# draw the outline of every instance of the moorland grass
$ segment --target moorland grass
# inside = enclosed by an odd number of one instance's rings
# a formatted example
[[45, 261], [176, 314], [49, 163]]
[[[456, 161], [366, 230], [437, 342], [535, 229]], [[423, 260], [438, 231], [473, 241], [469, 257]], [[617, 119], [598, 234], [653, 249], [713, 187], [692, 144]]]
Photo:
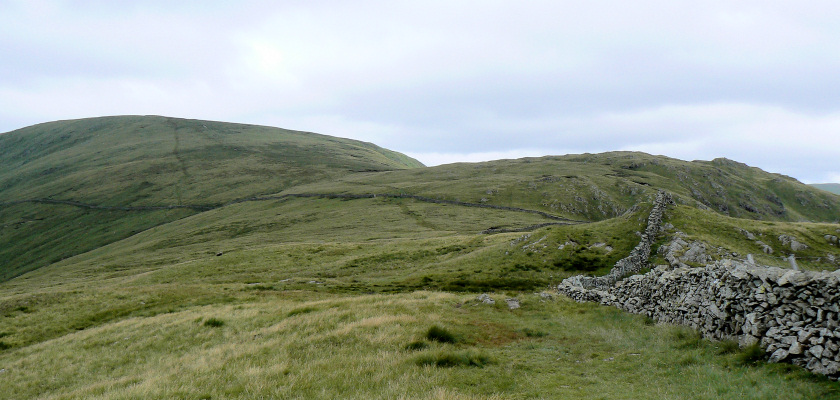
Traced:
[[[0, 352], [0, 368], [5, 369], [3, 398], [202, 398], [366, 398], [568, 398], [805, 399], [828, 398], [839, 395], [837, 383], [809, 376], [796, 369], [784, 370], [765, 364], [741, 366], [735, 354], [720, 354], [715, 343], [691, 339], [691, 348], [685, 348], [686, 328], [644, 324], [643, 318], [593, 304], [579, 304], [563, 299], [543, 303], [538, 295], [522, 295], [522, 307], [517, 313], [491, 306], [453, 307], [470, 302], [475, 296], [432, 292], [378, 295], [343, 295], [302, 292], [283, 293], [259, 292], [260, 297], [242, 297], [230, 304], [196, 306], [169, 313], [132, 317], [72, 333], [31, 346]], [[465, 337], [457, 343], [426, 342], [429, 347], [408, 351], [404, 345], [416, 340], [416, 332], [428, 329], [430, 321]], [[194, 322], [222, 316], [231, 329], [208, 329]], [[522, 333], [525, 327], [547, 333], [537, 338]], [[293, 309], [310, 308], [318, 311], [288, 316]]]
[[425, 335], [426, 339], [433, 342], [445, 343], [449, 343], [453, 344], [458, 341], [455, 335], [447, 330], [436, 325], [432, 325], [427, 331]]

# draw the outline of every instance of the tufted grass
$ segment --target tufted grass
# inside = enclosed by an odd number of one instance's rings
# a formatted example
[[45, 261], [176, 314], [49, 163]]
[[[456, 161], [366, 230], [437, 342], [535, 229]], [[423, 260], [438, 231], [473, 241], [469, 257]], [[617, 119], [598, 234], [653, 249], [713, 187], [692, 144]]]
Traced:
[[[698, 340], [688, 350], [681, 344], [690, 335], [684, 328], [645, 324], [642, 318], [610, 308], [560, 299], [542, 302], [538, 295], [521, 295], [522, 308], [513, 312], [505, 308], [475, 304], [475, 295], [434, 292], [363, 295], [346, 295], [308, 292], [260, 293], [258, 297], [243, 294], [228, 304], [198, 305], [171, 312], [132, 317], [73, 332], [35, 345], [0, 352], [3, 386], [0, 398], [89, 399], [157, 398], [201, 398], [250, 399], [254, 398], [457, 399], [535, 398], [600, 399], [670, 398], [693, 399], [827, 399], [840, 394], [838, 384], [791, 369], [784, 371], [773, 365], [742, 366], [734, 354], [720, 354], [715, 343]], [[456, 343], [425, 342], [425, 347], [407, 348], [432, 322], [464, 338]], [[213, 318], [224, 318], [226, 324], [210, 330], [202, 325]], [[547, 335], [526, 335], [528, 329]], [[313, 310], [305, 313], [291, 313], [301, 309]]]

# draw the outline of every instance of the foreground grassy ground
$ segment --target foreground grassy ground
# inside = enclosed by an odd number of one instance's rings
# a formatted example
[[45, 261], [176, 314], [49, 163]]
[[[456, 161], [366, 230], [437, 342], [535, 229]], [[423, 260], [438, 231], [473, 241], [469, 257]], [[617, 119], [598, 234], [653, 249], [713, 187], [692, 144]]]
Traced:
[[[239, 204], [184, 218], [0, 284], [0, 398], [88, 399], [171, 398], [197, 399], [304, 398], [536, 399], [541, 398], [831, 399], [840, 396], [840, 385], [787, 366], [758, 363], [730, 343], [711, 343], [680, 327], [662, 326], [609, 308], [534, 295], [575, 272], [601, 273], [636, 244], [635, 232], [643, 228], [650, 204], [620, 217], [586, 225], [552, 226], [531, 232], [490, 235], [476, 234], [489, 225], [516, 227], [542, 221], [528, 214], [422, 203], [404, 199], [298, 199], [286, 201]], [[668, 218], [694, 238], [715, 237], [727, 245], [754, 246], [737, 229], [745, 228], [768, 237], [783, 231], [813, 241], [834, 224], [769, 223], [712, 217], [706, 212], [676, 207]], [[490, 292], [497, 304], [488, 306], [474, 300], [480, 292]], [[522, 308], [510, 311], [503, 302], [508, 296], [522, 300]], [[453, 336], [428, 335], [434, 325]], [[816, 244], [810, 251], [827, 251]]]
[[[501, 304], [509, 294], [495, 293], [496, 305], [479, 304], [474, 294], [419, 292], [399, 294], [347, 295], [292, 291], [255, 290], [231, 294], [226, 304], [198, 305], [153, 315], [127, 318], [0, 354], [3, 388], [0, 398], [89, 399], [164, 398], [216, 399], [303, 398], [533, 399], [540, 398], [597, 399], [675, 398], [694, 399], [829, 399], [840, 395], [837, 384], [779, 365], [747, 365], [731, 345], [703, 341], [683, 328], [652, 325], [642, 318], [597, 305], [573, 303], [562, 298], [547, 300], [535, 294], [516, 293], [523, 307], [512, 311]], [[440, 327], [444, 334], [428, 334], [432, 326]]]

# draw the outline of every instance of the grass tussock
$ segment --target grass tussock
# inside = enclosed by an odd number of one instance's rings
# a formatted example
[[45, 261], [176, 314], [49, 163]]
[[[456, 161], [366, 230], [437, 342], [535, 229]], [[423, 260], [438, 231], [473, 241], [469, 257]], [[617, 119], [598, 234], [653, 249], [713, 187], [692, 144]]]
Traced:
[[427, 354], [423, 354], [416, 359], [415, 363], [420, 366], [430, 366], [442, 368], [467, 367], [483, 367], [489, 364], [491, 361], [489, 357], [483, 354], [474, 351], [466, 350], [460, 351], [443, 351]]
[[522, 332], [526, 337], [533, 338], [540, 338], [545, 337], [549, 335], [549, 333], [544, 331], [527, 327], [523, 329], [522, 328]]
[[675, 327], [673, 337], [675, 344], [678, 349], [692, 349], [701, 347], [703, 344], [703, 340], [700, 334], [696, 331], [690, 328], [684, 327]]
[[740, 347], [737, 341], [733, 340], [725, 340], [718, 342], [716, 346], [718, 350], [718, 354], [736, 354], [741, 351]]
[[736, 358], [739, 364], [747, 366], [754, 366], [765, 361], [766, 357], [765, 351], [758, 344], [754, 344], [749, 346], [745, 347], [738, 353]]
[[427, 331], [425, 337], [430, 341], [442, 343], [448, 343], [453, 344], [458, 342], [456, 335], [447, 330], [436, 325], [432, 325]]
[[288, 317], [293, 317], [299, 315], [306, 314], [318, 311], [319, 310], [315, 307], [311, 307], [307, 306], [308, 307], [303, 307], [294, 309], [290, 311], [285, 315]]
[[405, 350], [412, 351], [417, 351], [426, 349], [429, 347], [429, 343], [425, 341], [419, 340], [415, 341], [413, 341], [408, 344], [405, 346]]
[[208, 319], [204, 321], [203, 325], [209, 327], [221, 327], [225, 325], [225, 321], [214, 317], [212, 318], [208, 318]]

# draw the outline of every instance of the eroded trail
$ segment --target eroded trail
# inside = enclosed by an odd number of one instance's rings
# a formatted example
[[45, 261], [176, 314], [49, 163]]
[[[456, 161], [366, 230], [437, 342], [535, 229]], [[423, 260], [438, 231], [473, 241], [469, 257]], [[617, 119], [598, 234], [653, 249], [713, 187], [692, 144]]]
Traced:
[[112, 211], [149, 211], [175, 209], [182, 208], [200, 211], [206, 211], [244, 202], [271, 201], [283, 200], [291, 198], [317, 198], [340, 199], [362, 199], [377, 198], [410, 199], [423, 202], [470, 207], [536, 214], [545, 218], [572, 224], [588, 223], [586, 221], [574, 220], [537, 210], [486, 204], [462, 202], [452, 200], [436, 199], [422, 196], [402, 194], [348, 194], [326, 193], [294, 193], [275, 196], [265, 196], [240, 199], [221, 204], [186, 204], [151, 206], [107, 206], [80, 202], [71, 200], [49, 199], [27, 199], [0, 203], [0, 207], [28, 203], [32, 203], [66, 205], [89, 209]]

